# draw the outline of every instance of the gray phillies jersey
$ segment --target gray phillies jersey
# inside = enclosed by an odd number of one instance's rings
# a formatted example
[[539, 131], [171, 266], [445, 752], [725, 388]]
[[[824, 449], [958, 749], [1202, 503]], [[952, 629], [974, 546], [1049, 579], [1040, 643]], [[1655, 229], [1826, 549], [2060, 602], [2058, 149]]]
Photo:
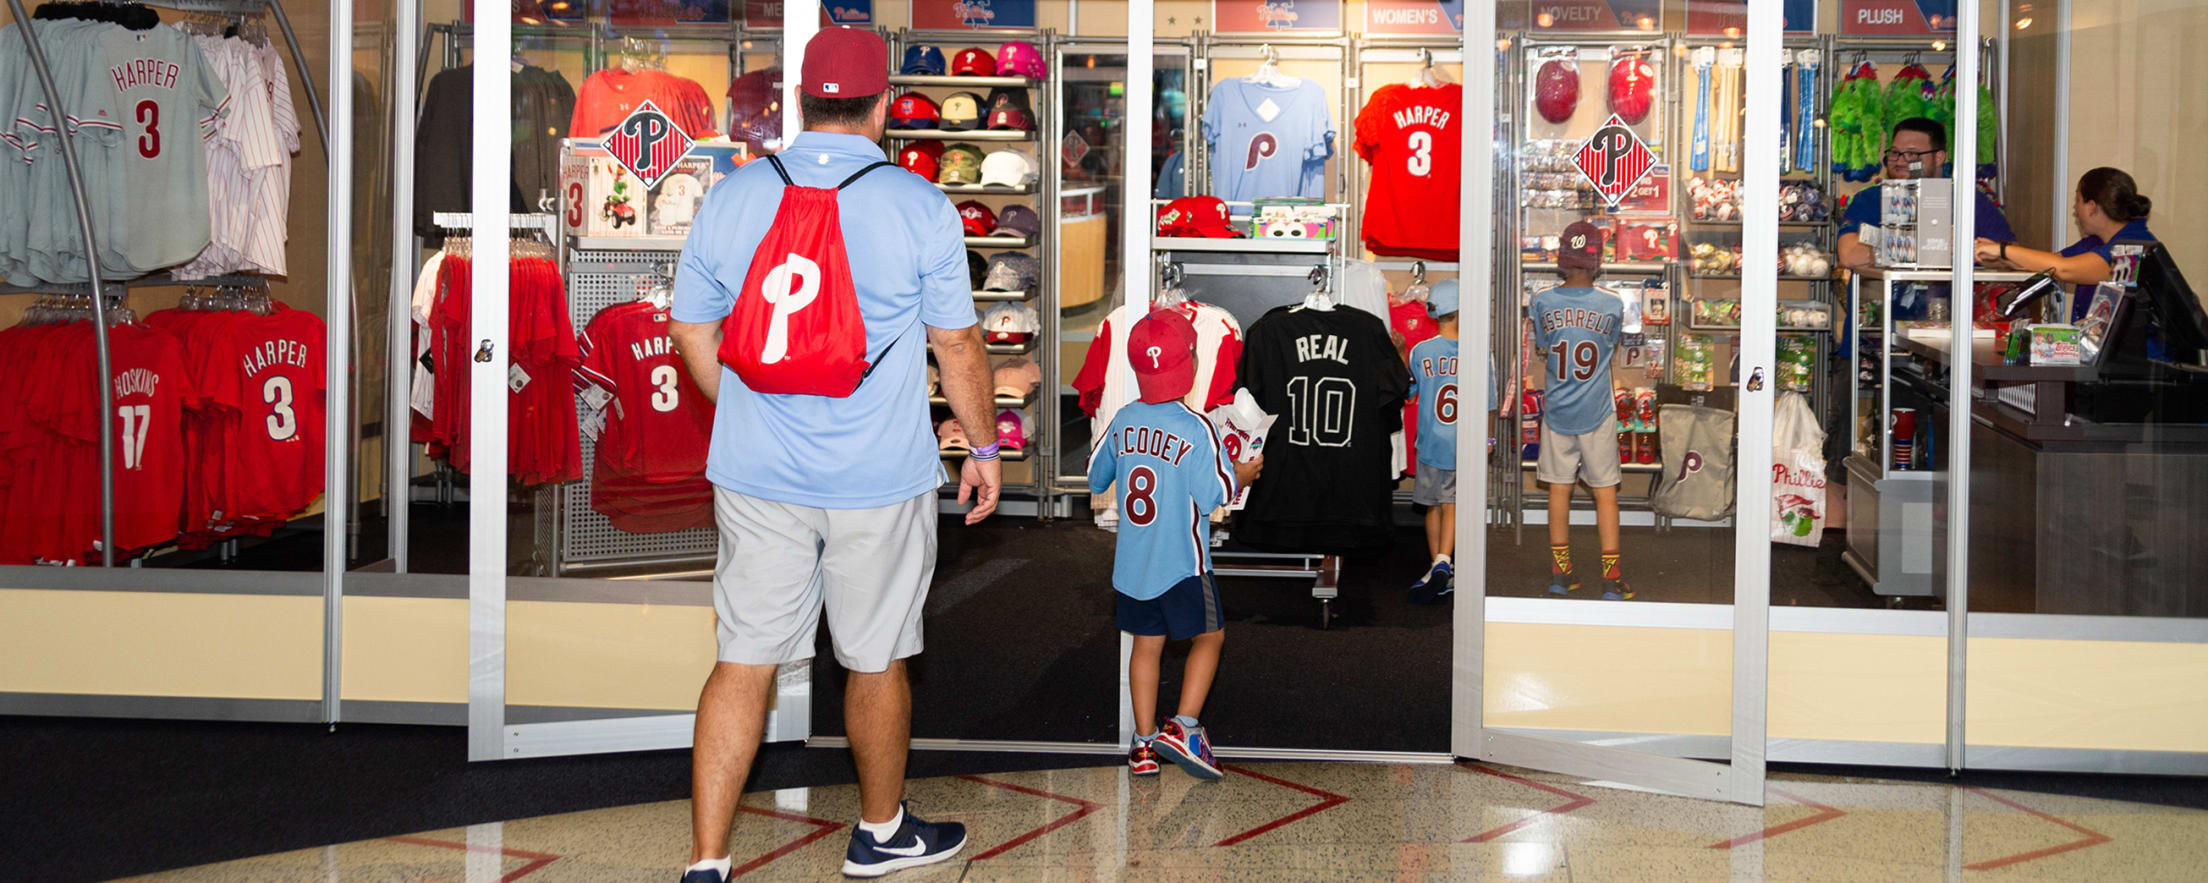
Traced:
[[110, 224], [103, 228], [102, 254], [114, 256], [123, 275], [148, 272], [190, 261], [209, 243], [211, 234], [208, 175], [204, 143], [229, 105], [228, 91], [191, 37], [167, 25], [143, 31], [101, 28], [96, 39], [96, 84], [88, 101], [83, 131], [100, 133], [106, 146], [102, 172], [107, 182], [100, 189], [108, 199]]

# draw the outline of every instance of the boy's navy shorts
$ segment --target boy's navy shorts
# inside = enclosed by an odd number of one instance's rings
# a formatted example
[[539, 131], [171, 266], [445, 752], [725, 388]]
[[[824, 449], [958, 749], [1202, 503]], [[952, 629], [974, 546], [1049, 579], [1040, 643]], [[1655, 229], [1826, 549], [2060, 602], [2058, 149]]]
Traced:
[[1187, 640], [1198, 635], [1220, 630], [1223, 626], [1223, 613], [1216, 581], [1210, 572], [1182, 580], [1154, 599], [1140, 600], [1115, 592], [1117, 625], [1120, 630], [1136, 635], [1151, 636], [1163, 635], [1172, 640]]

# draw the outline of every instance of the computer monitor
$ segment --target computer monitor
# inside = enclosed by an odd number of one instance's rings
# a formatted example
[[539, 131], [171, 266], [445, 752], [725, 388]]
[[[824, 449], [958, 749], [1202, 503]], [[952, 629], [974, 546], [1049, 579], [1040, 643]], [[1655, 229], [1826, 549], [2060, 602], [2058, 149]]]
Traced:
[[2166, 356], [2172, 361], [2197, 364], [2202, 350], [2208, 350], [2208, 313], [2187, 283], [2165, 245], [2149, 241], [2120, 240], [2111, 244], [2111, 281], [2131, 281], [2152, 308]]

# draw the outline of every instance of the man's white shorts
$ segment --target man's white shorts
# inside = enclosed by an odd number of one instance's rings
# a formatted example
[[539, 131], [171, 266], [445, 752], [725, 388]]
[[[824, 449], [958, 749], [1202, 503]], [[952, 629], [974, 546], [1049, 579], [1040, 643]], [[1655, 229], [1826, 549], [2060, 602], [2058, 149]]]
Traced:
[[771, 501], [715, 487], [715, 518], [720, 538], [714, 585], [719, 661], [743, 664], [779, 664], [813, 657], [818, 623], [825, 607], [837, 660], [849, 671], [878, 672], [922, 650], [922, 611], [935, 566], [937, 507], [933, 491], [900, 503], [869, 509], [825, 509]]
[[1589, 488], [1616, 487], [1621, 481], [1621, 464], [1617, 436], [1617, 423], [1614, 415], [1606, 415], [1601, 426], [1594, 431], [1583, 435], [1567, 435], [1554, 431], [1544, 418], [1542, 424], [1540, 449], [1537, 464], [1537, 476], [1541, 481], [1553, 484], [1570, 484], [1583, 479]]

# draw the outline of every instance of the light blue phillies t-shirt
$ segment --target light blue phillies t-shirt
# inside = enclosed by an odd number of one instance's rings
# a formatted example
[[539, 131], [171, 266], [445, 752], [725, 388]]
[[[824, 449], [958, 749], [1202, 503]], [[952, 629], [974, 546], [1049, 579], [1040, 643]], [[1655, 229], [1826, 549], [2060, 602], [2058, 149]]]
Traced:
[[1325, 197], [1324, 161], [1332, 155], [1336, 132], [1324, 90], [1314, 80], [1302, 79], [1296, 87], [1283, 88], [1236, 78], [1215, 84], [1201, 127], [1211, 151], [1211, 194], [1227, 202], [1247, 202], [1269, 197]]
[[[839, 194], [840, 224], [866, 334], [871, 373], [848, 398], [756, 393], [724, 365], [705, 474], [714, 484], [747, 495], [790, 504], [839, 509], [873, 508], [902, 502], [940, 487], [944, 474], [930, 424], [925, 375], [926, 327], [961, 329], [977, 323], [961, 220], [949, 199], [931, 183], [907, 170], [891, 167], [873, 170]], [[754, 253], [773, 221], [785, 185], [768, 162], [747, 163], [714, 186], [702, 201], [678, 265], [671, 316], [682, 323], [724, 322], [741, 291]], [[807, 131], [778, 155], [796, 185], [829, 188], [885, 156], [878, 145], [860, 136]]]
[[1584, 435], [1600, 429], [1606, 416], [1615, 416], [1611, 362], [1622, 332], [1623, 304], [1618, 295], [1590, 288], [1568, 288], [1558, 287], [1535, 294], [1530, 309], [1536, 342], [1546, 351], [1543, 405], [1543, 418], [1551, 429], [1563, 435]]
[[1098, 440], [1090, 459], [1089, 484], [1094, 494], [1116, 486], [1120, 516], [1112, 584], [1118, 592], [1136, 600], [1155, 599], [1183, 580], [1211, 571], [1208, 514], [1238, 493], [1230, 458], [1211, 422], [1176, 400], [1162, 403], [1133, 402], [1119, 409], [1106, 433]]

